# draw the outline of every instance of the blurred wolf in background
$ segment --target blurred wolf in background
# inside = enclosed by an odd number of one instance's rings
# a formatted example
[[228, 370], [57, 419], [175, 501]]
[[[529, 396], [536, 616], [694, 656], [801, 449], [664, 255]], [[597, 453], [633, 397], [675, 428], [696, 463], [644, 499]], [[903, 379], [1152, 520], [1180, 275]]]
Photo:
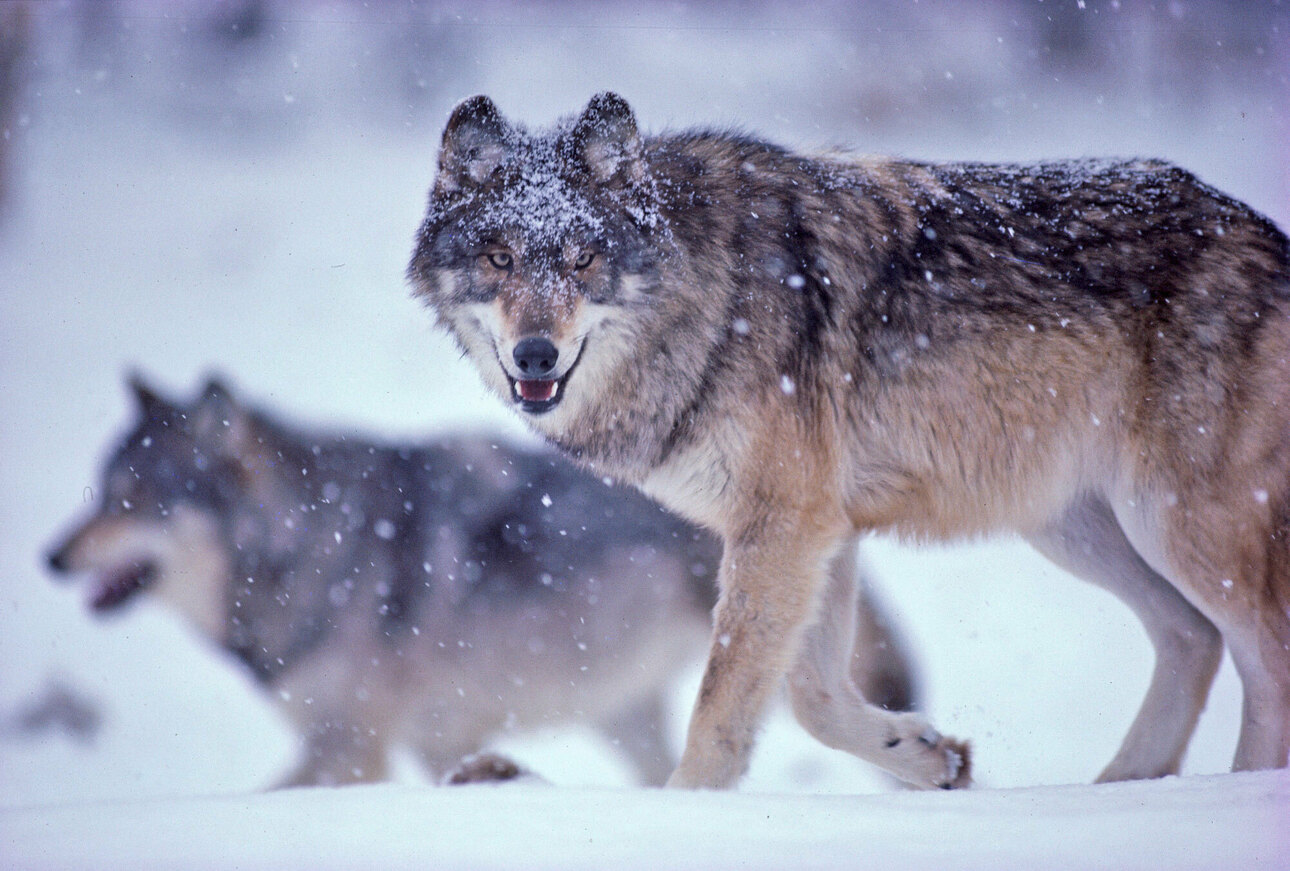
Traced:
[[1117, 594], [1139, 615], [1157, 651], [1156, 671], [1138, 716], [1102, 780], [1154, 777], [1177, 772], [1227, 642], [1244, 683], [1245, 701], [1235, 769], [1283, 767], [1290, 747], [1290, 254], [1285, 236], [1269, 221], [1175, 167], [1156, 161], [1086, 161], [1029, 165], [937, 164], [796, 154], [748, 136], [706, 130], [644, 138], [626, 101], [606, 92], [551, 130], [532, 133], [504, 118], [487, 96], [461, 102], [447, 122], [427, 211], [408, 271], [415, 290], [477, 365], [486, 383], [539, 432], [594, 470], [637, 484], [677, 512], [718, 532], [725, 543], [710, 655], [673, 786], [731, 787], [745, 770], [764, 704], [786, 674], [799, 720], [822, 741], [872, 761], [913, 784], [949, 788], [969, 782], [963, 744], [940, 736], [920, 717], [874, 710], [846, 679], [845, 577], [824, 569], [860, 533], [888, 529], [915, 539], [948, 539], [1012, 530], [1068, 570]]
[[[305, 744], [304, 758], [283, 785], [340, 784], [384, 779], [390, 745], [407, 745], [438, 778], [499, 732], [576, 722], [592, 725], [630, 757], [644, 783], [661, 784], [674, 765], [664, 721], [666, 696], [681, 667], [696, 661], [709, 628], [719, 543], [634, 492], [579, 472], [553, 452], [482, 437], [449, 437], [415, 447], [384, 447], [355, 438], [299, 432], [244, 406], [215, 380], [190, 405], [174, 404], [135, 378], [137, 422], [105, 466], [98, 512], [76, 528], [48, 557], [55, 571], [94, 574], [91, 606], [108, 612], [145, 590], [182, 612], [202, 633], [240, 658], [291, 721]], [[856, 675], [895, 707], [911, 704], [912, 681], [902, 653], [877, 611], [860, 605]], [[485, 776], [503, 776], [506, 766], [486, 766]]]

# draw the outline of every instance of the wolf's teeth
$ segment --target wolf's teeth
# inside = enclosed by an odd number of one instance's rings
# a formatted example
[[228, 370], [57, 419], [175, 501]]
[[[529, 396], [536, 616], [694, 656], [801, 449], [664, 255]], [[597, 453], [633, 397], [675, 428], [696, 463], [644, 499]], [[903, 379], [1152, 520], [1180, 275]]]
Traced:
[[523, 401], [550, 402], [557, 398], [560, 391], [561, 382], [556, 380], [541, 379], [530, 381], [517, 380], [513, 382], [513, 390], [516, 399]]

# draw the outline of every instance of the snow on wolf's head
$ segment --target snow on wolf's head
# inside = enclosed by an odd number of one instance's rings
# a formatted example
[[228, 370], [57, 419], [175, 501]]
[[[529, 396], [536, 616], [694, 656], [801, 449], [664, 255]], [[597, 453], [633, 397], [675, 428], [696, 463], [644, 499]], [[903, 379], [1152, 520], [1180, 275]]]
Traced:
[[632, 109], [620, 96], [605, 92], [593, 97], [582, 112], [538, 133], [505, 119], [488, 96], [465, 99], [453, 110], [444, 132], [427, 214], [419, 231], [409, 273], [416, 295], [424, 300], [476, 364], [488, 386], [518, 407], [536, 428], [554, 436], [574, 419], [580, 406], [620, 370], [637, 321], [626, 312], [649, 307], [669, 237]]

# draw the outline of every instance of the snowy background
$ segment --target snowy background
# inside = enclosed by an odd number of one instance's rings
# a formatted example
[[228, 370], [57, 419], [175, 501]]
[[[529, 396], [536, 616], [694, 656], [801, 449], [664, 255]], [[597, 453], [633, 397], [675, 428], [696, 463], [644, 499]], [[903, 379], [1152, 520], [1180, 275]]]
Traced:
[[[534, 865], [591, 867], [650, 851], [672, 864], [850, 864], [858, 853], [933, 868], [971, 844], [980, 867], [1006, 867], [1007, 856], [1063, 855], [1066, 865], [1150, 867], [1152, 850], [1174, 848], [1173, 867], [1290, 867], [1290, 781], [1282, 774], [1205, 778], [1228, 768], [1239, 719], [1240, 687], [1225, 661], [1179, 781], [1098, 789], [1014, 789], [1088, 783], [1112, 756], [1147, 686], [1152, 652], [1129, 610], [1009, 540], [914, 550], [883, 539], [866, 545], [881, 588], [920, 660], [930, 717], [945, 732], [973, 739], [978, 783], [1009, 790], [942, 797], [899, 793], [860, 762], [814, 745], [781, 709], [771, 718], [740, 796], [672, 796], [635, 790], [615, 750], [576, 728], [503, 738], [497, 743], [561, 787], [427, 791], [406, 759], [396, 786], [257, 796], [294, 758], [292, 737], [237, 664], [215, 655], [169, 613], [147, 602], [102, 622], [85, 612], [83, 590], [53, 583], [42, 565], [45, 549], [92, 501], [100, 462], [131, 414], [122, 376], [136, 366], [172, 394], [188, 397], [208, 371], [219, 370], [248, 398], [298, 422], [404, 440], [463, 425], [521, 434], [413, 301], [402, 278], [446, 113], [460, 97], [487, 92], [509, 116], [543, 125], [608, 87], [626, 96], [646, 129], [732, 123], [784, 144], [956, 160], [1135, 155], [1171, 158], [1290, 228], [1290, 10], [1285, 3], [1097, 2], [891, 3], [623, 3], [26, 3], [0, 3], [0, 34], [29, 36], [11, 88], [0, 95], [0, 555], [0, 866], [92, 867], [105, 855], [142, 868], [141, 842], [156, 864], [200, 865], [202, 837], [241, 844], [239, 866], [288, 867], [378, 854], [389, 868], [437, 854], [440, 867], [493, 866], [524, 856]], [[99, 714], [93, 734], [19, 730], [20, 715], [55, 685], [72, 691]], [[679, 744], [699, 664], [677, 682], [674, 730]], [[698, 820], [739, 830], [726, 840], [695, 834]], [[1109, 852], [1069, 854], [1093, 838]]]

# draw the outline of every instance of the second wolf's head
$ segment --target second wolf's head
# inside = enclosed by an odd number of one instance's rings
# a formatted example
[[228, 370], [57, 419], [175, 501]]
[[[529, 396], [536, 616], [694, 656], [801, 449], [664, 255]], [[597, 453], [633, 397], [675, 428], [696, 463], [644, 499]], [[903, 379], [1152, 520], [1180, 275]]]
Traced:
[[92, 609], [102, 612], [116, 609], [146, 589], [166, 600], [215, 639], [224, 632], [223, 587], [230, 568], [220, 535], [220, 518], [228, 513], [230, 501], [244, 489], [249, 470], [238, 460], [236, 448], [247, 418], [222, 385], [212, 380], [194, 404], [181, 406], [164, 400], [136, 377], [131, 382], [138, 412], [135, 425], [106, 464], [95, 500], [100, 507], [49, 554], [50, 567], [61, 573], [90, 573], [94, 578], [89, 598]]
[[660, 291], [676, 287], [673, 231], [652, 165], [662, 158], [646, 154], [651, 141], [641, 139], [632, 110], [622, 98], [606, 92], [593, 98], [581, 114], [538, 134], [505, 120], [488, 97], [473, 97], [456, 106], [446, 126], [427, 215], [419, 231], [408, 275], [416, 291], [477, 365], [487, 385], [522, 412], [535, 428], [556, 439], [604, 418], [593, 409], [604, 398], [648, 410], [647, 417], [674, 420], [688, 384], [701, 378], [698, 361], [688, 359], [687, 332], [708, 332], [707, 314], [691, 295]]

